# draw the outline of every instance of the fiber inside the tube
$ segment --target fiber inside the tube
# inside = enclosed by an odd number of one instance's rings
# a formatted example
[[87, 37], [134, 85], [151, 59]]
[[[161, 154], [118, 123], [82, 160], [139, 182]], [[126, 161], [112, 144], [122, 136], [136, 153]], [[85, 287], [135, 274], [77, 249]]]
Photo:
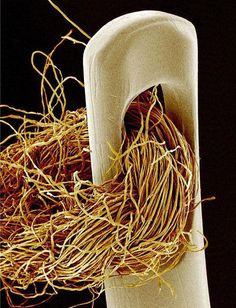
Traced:
[[[77, 80], [73, 77], [64, 78], [51, 59], [53, 52], [48, 56], [42, 53], [47, 58], [42, 74], [41, 94], [44, 112], [40, 113], [24, 111], [2, 106], [11, 110], [11, 114], [1, 118], [1, 122], [13, 128], [13, 135], [2, 142], [3, 146], [13, 138], [14, 142], [4, 148], [0, 154], [1, 172], [1, 251], [0, 260], [2, 287], [6, 292], [9, 304], [14, 307], [10, 294], [17, 294], [26, 299], [35, 298], [39, 301], [43, 296], [56, 294], [59, 289], [75, 291], [89, 289], [95, 297], [104, 290], [104, 280], [115, 275], [136, 275], [138, 284], [143, 284], [149, 279], [157, 277], [161, 283], [167, 284], [164, 274], [177, 264], [185, 252], [197, 250], [191, 239], [191, 233], [186, 227], [189, 214], [195, 205], [196, 183], [196, 165], [194, 154], [189, 145], [170, 119], [163, 113], [156, 88], [139, 96], [132, 102], [126, 114], [122, 148], [117, 152], [111, 148], [113, 159], [110, 164], [116, 171], [115, 177], [99, 186], [92, 184], [91, 179], [90, 154], [86, 112], [84, 108], [73, 111], [66, 110], [66, 101], [63, 84], [69, 79]], [[46, 77], [50, 69], [58, 86], [53, 87]], [[22, 122], [16, 130], [10, 123], [11, 119], [17, 119]], [[54, 112], [56, 108], [61, 110], [60, 115], [56, 117]], [[27, 308], [27, 303], [23, 302], [22, 306]]]

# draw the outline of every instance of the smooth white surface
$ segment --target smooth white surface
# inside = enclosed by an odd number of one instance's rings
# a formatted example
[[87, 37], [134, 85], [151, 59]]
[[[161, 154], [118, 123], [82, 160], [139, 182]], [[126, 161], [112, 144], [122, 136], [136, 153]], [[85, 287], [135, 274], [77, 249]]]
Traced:
[[[117, 150], [119, 149], [124, 115], [130, 102], [140, 93], [154, 85], [162, 84], [167, 113], [178, 120], [177, 125], [185, 135], [195, 150], [198, 158], [198, 151], [197, 74], [197, 40], [195, 30], [192, 24], [186, 20], [177, 16], [157, 11], [142, 11], [122, 16], [110, 22], [100, 29], [89, 42], [84, 52], [84, 67], [85, 89], [92, 165], [93, 182], [99, 184], [104, 180], [112, 177], [113, 171], [107, 172], [111, 163], [109, 157], [110, 153], [108, 142]], [[206, 308], [210, 307], [208, 291], [204, 252], [197, 253], [187, 253], [178, 266], [165, 276], [175, 289], [177, 297], [173, 298], [169, 290], [165, 287], [159, 292], [157, 281], [152, 281], [148, 285], [137, 288], [112, 288], [116, 286], [123, 286], [132, 282], [132, 277], [109, 279], [106, 283], [106, 296], [108, 308], [154, 308], [158, 307], [193, 308]], [[202, 231], [202, 219], [201, 210], [199, 206], [194, 213], [192, 229]], [[193, 240], [200, 246], [204, 246], [201, 236], [197, 236]]]

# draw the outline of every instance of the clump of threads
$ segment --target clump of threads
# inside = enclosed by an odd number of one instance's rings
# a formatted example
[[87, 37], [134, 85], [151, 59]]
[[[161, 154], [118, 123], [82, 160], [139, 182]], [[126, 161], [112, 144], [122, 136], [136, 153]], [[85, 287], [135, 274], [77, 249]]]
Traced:
[[[2, 117], [1, 122], [11, 126], [15, 133], [2, 142], [3, 146], [12, 137], [17, 138], [16, 142], [10, 144], [0, 153], [1, 173], [1, 251], [0, 260], [2, 281], [10, 306], [15, 306], [11, 299], [11, 294], [17, 294], [27, 300], [55, 295], [59, 289], [74, 291], [89, 289], [96, 298], [104, 289], [104, 280], [115, 275], [132, 275], [137, 277], [137, 285], [145, 284], [148, 279], [158, 278], [160, 282], [169, 285], [162, 276], [177, 264], [185, 252], [198, 250], [191, 240], [191, 233], [186, 227], [189, 215], [195, 206], [197, 168], [194, 154], [189, 145], [170, 119], [164, 114], [159, 102], [156, 88], [141, 95], [132, 102], [126, 114], [122, 146], [119, 152], [113, 151], [112, 168], [117, 171], [115, 177], [99, 186], [92, 184], [86, 111], [83, 107], [75, 111], [66, 111], [66, 101], [63, 84], [70, 78], [80, 83], [75, 77], [63, 78], [62, 74], [52, 61], [54, 50], [48, 56], [40, 52], [46, 59], [44, 70], [40, 72], [34, 65], [34, 53], [32, 64], [42, 77], [41, 89], [43, 109], [43, 113], [29, 113], [11, 108], [16, 114]], [[17, 130], [9, 124], [8, 119], [20, 119], [22, 123]], [[57, 84], [53, 87], [46, 76], [50, 69], [53, 73]], [[23, 302], [17, 306], [27, 307], [27, 301]], [[54, 111], [60, 109], [58, 117]]]

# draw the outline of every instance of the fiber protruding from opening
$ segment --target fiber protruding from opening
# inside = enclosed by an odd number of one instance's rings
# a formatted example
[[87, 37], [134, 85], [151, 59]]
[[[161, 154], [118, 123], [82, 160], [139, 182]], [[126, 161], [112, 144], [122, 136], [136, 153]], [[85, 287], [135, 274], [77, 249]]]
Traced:
[[[42, 96], [43, 112], [37, 114], [11, 108], [13, 114], [1, 118], [2, 123], [10, 126], [13, 130], [13, 135], [17, 140], [6, 147], [0, 154], [1, 172], [1, 252], [0, 259], [2, 287], [6, 292], [9, 304], [13, 306], [11, 294], [19, 295], [26, 299], [38, 299], [57, 294], [58, 290], [76, 291], [89, 289], [95, 298], [104, 290], [104, 280], [115, 275], [132, 275], [137, 277], [137, 285], [145, 284], [150, 279], [158, 278], [159, 282], [167, 285], [164, 274], [176, 266], [185, 252], [198, 250], [191, 238], [191, 231], [186, 228], [189, 215], [195, 205], [197, 167], [194, 154], [187, 142], [164, 112], [158, 101], [156, 88], [141, 95], [132, 102], [126, 114], [122, 146], [118, 152], [113, 150], [112, 166], [116, 171], [115, 177], [99, 186], [92, 183], [86, 109], [82, 108], [74, 111], [67, 110], [63, 84], [70, 78], [78, 82], [77, 78], [63, 76], [52, 60], [53, 51], [46, 59], [44, 71], [39, 72], [42, 76], [41, 92]], [[58, 85], [53, 87], [46, 77], [50, 68]], [[16, 130], [10, 123], [10, 119], [18, 119], [22, 123]], [[61, 112], [59, 116], [54, 115], [55, 107], [60, 107]], [[3, 145], [10, 140], [11, 135], [1, 144]], [[23, 302], [21, 307], [27, 307], [27, 303]]]

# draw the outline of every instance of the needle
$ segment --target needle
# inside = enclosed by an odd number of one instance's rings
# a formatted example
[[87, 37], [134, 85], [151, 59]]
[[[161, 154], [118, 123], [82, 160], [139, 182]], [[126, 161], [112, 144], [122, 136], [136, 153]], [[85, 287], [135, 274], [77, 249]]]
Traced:
[[[91, 39], [85, 49], [84, 58], [84, 68], [85, 88], [93, 179], [94, 183], [99, 184], [113, 176], [113, 171], [107, 172], [111, 164], [109, 144], [117, 151], [121, 144], [121, 131], [123, 124], [124, 116], [129, 104], [136, 96], [152, 86], [161, 84], [163, 92], [167, 114], [171, 114], [177, 121], [177, 125], [187, 138], [199, 160], [198, 131], [197, 90], [197, 41], [195, 29], [189, 21], [177, 16], [157, 11], [142, 11], [125, 15], [113, 20], [100, 29]], [[152, 281], [143, 287], [129, 288], [124, 286], [134, 283], [134, 277], [118, 277], [108, 279], [105, 284], [107, 304], [107, 308], [169, 308], [173, 307], [178, 308], [206, 308], [210, 307], [208, 291], [204, 251], [197, 253], [187, 253], [181, 262], [170, 272], [165, 277], [175, 291], [176, 297], [172, 296], [168, 288], [164, 286], [159, 293], [158, 281]], [[201, 208], [197, 207], [190, 223], [192, 229], [202, 232], [202, 221]], [[202, 238], [194, 236], [194, 242], [201, 247], [203, 246]], [[200, 200], [200, 192], [195, 200]]]

